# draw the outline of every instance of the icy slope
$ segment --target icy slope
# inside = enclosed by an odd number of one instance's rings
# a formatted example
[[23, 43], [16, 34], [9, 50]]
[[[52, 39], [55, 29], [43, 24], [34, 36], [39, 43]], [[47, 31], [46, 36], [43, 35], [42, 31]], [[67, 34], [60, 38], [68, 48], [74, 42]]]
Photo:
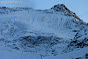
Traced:
[[[1, 52], [0, 55], [4, 50], [9, 54], [4, 56], [6, 57], [9, 56], [10, 53], [13, 53], [14, 58], [17, 59], [17, 58], [14, 57], [17, 56], [18, 55], [18, 58], [20, 58], [19, 56], [22, 52], [23, 58], [24, 59], [29, 57], [26, 56], [28, 56], [27, 54], [31, 55], [31, 54], [35, 55], [34, 59], [37, 58], [35, 54], [36, 54], [42, 57], [40, 58], [51, 56], [56, 56], [61, 55], [65, 53], [67, 53], [67, 55], [69, 55], [68, 58], [70, 57], [72, 58], [69, 54], [69, 52], [73, 53], [75, 49], [76, 51], [81, 50], [81, 47], [86, 51], [85, 47], [87, 47], [88, 45], [88, 25], [84, 22], [75, 14], [68, 9], [63, 4], [60, 4], [56, 5], [48, 10], [34, 10], [30, 8], [25, 8], [19, 7], [15, 8], [1, 7], [0, 8], [0, 48]], [[15, 54], [14, 50], [15, 51], [17, 52], [17, 55]], [[81, 45], [82, 46], [78, 45], [79, 43], [79, 41]], [[10, 59], [13, 58], [11, 57], [7, 57]], [[3, 58], [1, 59], [7, 59], [5, 58], [1, 57]], [[29, 58], [31, 58], [30, 56]]]

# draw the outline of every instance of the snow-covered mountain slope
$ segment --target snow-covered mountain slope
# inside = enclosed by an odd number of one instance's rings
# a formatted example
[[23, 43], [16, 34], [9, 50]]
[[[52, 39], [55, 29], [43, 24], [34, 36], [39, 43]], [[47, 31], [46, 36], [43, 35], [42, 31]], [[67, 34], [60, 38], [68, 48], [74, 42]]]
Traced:
[[[50, 9], [48, 10], [35, 10], [31, 8], [15, 7], [17, 8], [0, 7], [0, 52], [1, 57], [0, 59], [11, 59], [13, 58], [18, 59], [22, 57], [23, 59], [28, 58], [28, 59], [32, 58], [41, 59], [45, 59], [49, 57], [49, 58], [54, 59], [54, 58], [48, 56], [53, 56], [56, 58], [66, 59], [62, 57], [64, 56], [68, 59], [72, 59], [74, 57], [78, 57], [76, 56], [74, 54], [75, 51], [75, 54], [80, 54], [83, 56], [80, 58], [84, 58], [84, 54], [82, 53], [79, 53], [79, 51], [81, 51], [85, 50], [85, 54], [88, 53], [87, 51], [88, 47], [87, 48], [88, 44], [88, 24], [87, 24], [80, 19], [77, 15], [69, 10], [66, 6], [62, 4], [57, 4], [59, 5], [56, 5]], [[1, 55], [1, 53], [7, 53], [7, 55], [5, 54]], [[66, 54], [70, 56], [67, 57], [65, 56]], [[70, 55], [68, 54], [72, 54], [72, 56]], [[80, 55], [77, 56], [79, 57]], [[10, 55], [11, 54], [13, 55]], [[11, 56], [13, 57], [10, 57]]]

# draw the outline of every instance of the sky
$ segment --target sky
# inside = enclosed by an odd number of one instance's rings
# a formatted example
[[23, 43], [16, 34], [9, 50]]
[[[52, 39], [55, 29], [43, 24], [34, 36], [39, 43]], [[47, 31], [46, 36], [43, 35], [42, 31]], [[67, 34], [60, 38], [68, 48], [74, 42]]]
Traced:
[[44, 10], [45, 9], [49, 9], [55, 5], [58, 4], [65, 4], [67, 8], [68, 8], [72, 11], [76, 13], [82, 20], [88, 23], [88, 6], [87, 8], [88, 4], [88, 0], [0, 0], [1, 1], [21, 1], [24, 3], [0, 3], [0, 6], [15, 7], [17, 6], [20, 7], [32, 7], [34, 9], [40, 9]]

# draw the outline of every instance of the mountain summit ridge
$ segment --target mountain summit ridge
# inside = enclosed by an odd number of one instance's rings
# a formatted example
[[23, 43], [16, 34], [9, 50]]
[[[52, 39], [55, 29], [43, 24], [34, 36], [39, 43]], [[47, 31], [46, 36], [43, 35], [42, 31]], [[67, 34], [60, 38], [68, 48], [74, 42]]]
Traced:
[[52, 9], [53, 9], [57, 11], [67, 11], [69, 13], [67, 14], [77, 19], [77, 21], [82, 21], [75, 13], [71, 11], [63, 4], [58, 4], [51, 8]]

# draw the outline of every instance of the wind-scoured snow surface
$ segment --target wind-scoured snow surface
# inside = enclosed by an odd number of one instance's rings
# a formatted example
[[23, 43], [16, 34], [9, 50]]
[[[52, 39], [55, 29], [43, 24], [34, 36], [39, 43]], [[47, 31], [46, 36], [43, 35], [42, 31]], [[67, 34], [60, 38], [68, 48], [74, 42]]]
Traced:
[[17, 8], [0, 7], [0, 59], [74, 59], [78, 58], [87, 59], [88, 57], [88, 24], [87, 24], [80, 19], [76, 14], [72, 12], [68, 9], [63, 4], [60, 4], [56, 5], [48, 10], [35, 10], [31, 8], [15, 7]]

